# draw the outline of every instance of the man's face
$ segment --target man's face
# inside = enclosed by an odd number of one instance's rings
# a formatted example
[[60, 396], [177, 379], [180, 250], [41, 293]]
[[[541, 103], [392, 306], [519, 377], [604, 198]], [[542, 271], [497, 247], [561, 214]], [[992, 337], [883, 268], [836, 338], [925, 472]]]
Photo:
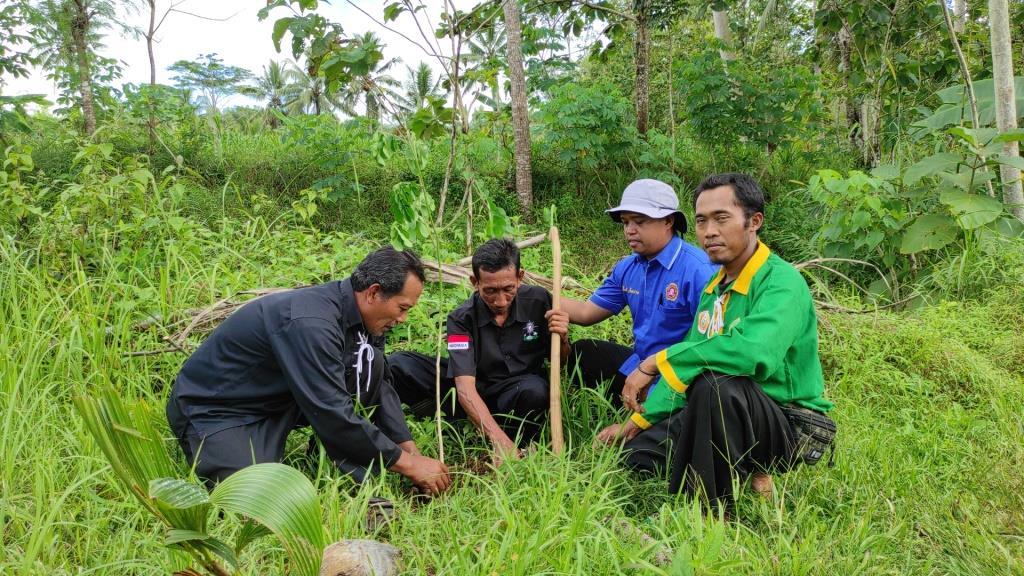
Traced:
[[673, 233], [671, 218], [651, 218], [645, 215], [631, 212], [621, 212], [619, 217], [623, 227], [625, 237], [631, 250], [638, 255], [645, 257], [651, 257], [657, 255], [671, 240]]
[[517, 272], [514, 264], [494, 272], [488, 272], [481, 269], [479, 278], [471, 275], [471, 282], [490, 311], [497, 316], [502, 316], [508, 313], [510, 307], [516, 296], [524, 274], [522, 268]]
[[733, 187], [726, 185], [704, 191], [698, 197], [695, 208], [696, 235], [699, 243], [714, 264], [726, 265], [744, 255], [752, 243], [756, 243], [757, 233], [763, 221], [763, 215], [759, 212], [746, 219], [742, 208], [737, 204]]
[[423, 284], [418, 277], [410, 273], [407, 277], [402, 291], [390, 297], [385, 297], [379, 285], [375, 284], [367, 288], [367, 305], [368, 309], [363, 315], [363, 322], [367, 329], [375, 336], [380, 336], [391, 329], [407, 320], [408, 312], [417, 302], [423, 290]]

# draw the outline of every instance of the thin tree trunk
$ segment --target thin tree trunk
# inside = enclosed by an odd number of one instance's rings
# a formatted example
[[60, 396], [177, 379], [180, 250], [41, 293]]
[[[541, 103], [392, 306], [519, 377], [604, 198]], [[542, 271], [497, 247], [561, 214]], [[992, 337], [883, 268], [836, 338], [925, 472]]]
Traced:
[[[997, 128], [1002, 132], [1017, 128], [1017, 116], [1011, 41], [1009, 25], [1009, 13], [1007, 0], [989, 0], [989, 20], [990, 24]], [[1003, 189], [1003, 200], [1013, 215], [1024, 222], [1024, 191], [1020, 182], [1021, 172], [1017, 167], [1001, 164], [1000, 173]], [[1003, 156], [1019, 157], [1018, 143], [1014, 141], [1005, 143], [1003, 149]]]
[[529, 118], [527, 104], [526, 85], [522, 49], [521, 25], [517, 0], [503, 0], [503, 8], [507, 34], [506, 46], [508, 62], [508, 69], [511, 86], [511, 108], [514, 132], [514, 153], [516, 168], [516, 192], [523, 217], [529, 219], [533, 202], [531, 164], [531, 148]]
[[856, 101], [853, 96], [850, 81], [852, 70], [852, 35], [848, 25], [845, 21], [838, 33], [838, 44], [842, 74], [846, 125], [851, 146], [859, 149], [860, 145], [859, 136], [860, 132], [859, 125], [861, 121]]
[[962, 34], [965, 30], [968, 14], [967, 0], [953, 0], [954, 12], [954, 30], [956, 34]]
[[668, 112], [671, 142], [671, 161], [673, 172], [675, 171], [676, 141], [674, 106], [674, 83], [673, 78], [674, 56], [674, 34], [670, 28], [668, 36], [669, 47], [668, 52]]
[[634, 5], [636, 24], [634, 51], [635, 65], [635, 92], [634, 96], [637, 132], [644, 138], [648, 129], [649, 107], [649, 67], [650, 37], [649, 24], [650, 0], [636, 0]]
[[724, 10], [720, 11], [713, 11], [713, 20], [715, 36], [724, 46], [719, 50], [722, 60], [727, 62], [735, 60], [736, 56], [732, 50], [733, 46], [733, 38], [729, 23], [728, 12]]
[[[970, 106], [972, 123], [972, 127], [977, 128], [980, 124], [980, 118], [976, 96], [970, 70], [956, 35], [953, 22], [947, 5], [944, 0], [939, 0], [942, 9], [947, 30], [950, 37], [950, 41], [958, 58], [958, 60], [966, 88], [968, 100]], [[985, 184], [989, 196], [994, 197], [995, 193], [993, 188], [991, 182], [986, 180]], [[981, 162], [986, 162], [986, 156], [980, 155]]]
[[96, 128], [96, 120], [91, 81], [91, 74], [88, 55], [87, 39], [90, 25], [89, 5], [86, 0], [76, 0], [65, 9], [70, 8], [73, 12], [70, 19], [72, 39], [79, 70], [79, 86], [84, 124], [84, 131], [87, 137], [91, 137]]
[[380, 108], [375, 96], [367, 89], [365, 93], [366, 113], [366, 117], [375, 124], [379, 124], [380, 112]]
[[155, 107], [155, 103], [156, 69], [153, 43], [156, 29], [156, 0], [147, 0], [150, 11], [149, 27], [146, 36], [147, 49], [150, 67], [150, 92], [148, 98], [148, 116], [147, 127], [149, 143], [149, 152], [151, 156], [155, 148], [155, 128], [156, 124]]

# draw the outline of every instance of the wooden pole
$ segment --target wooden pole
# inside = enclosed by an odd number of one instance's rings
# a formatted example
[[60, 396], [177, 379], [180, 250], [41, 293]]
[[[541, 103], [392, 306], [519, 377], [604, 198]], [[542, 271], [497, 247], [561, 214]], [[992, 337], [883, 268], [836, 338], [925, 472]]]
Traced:
[[[564, 450], [563, 430], [562, 423], [560, 378], [561, 368], [561, 338], [552, 334], [551, 339], [550, 374], [550, 411], [552, 446], [554, 454], [561, 454]], [[560, 239], [557, 227], [552, 226], [548, 234], [552, 245], [553, 263], [553, 309], [560, 310], [560, 302], [562, 263]]]

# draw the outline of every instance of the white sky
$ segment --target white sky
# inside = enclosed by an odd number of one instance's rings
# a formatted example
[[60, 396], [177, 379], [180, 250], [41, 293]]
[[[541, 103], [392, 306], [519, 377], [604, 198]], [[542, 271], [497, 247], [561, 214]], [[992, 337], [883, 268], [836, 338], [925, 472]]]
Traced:
[[[172, 74], [165, 69], [178, 60], [195, 60], [200, 54], [217, 53], [225, 64], [245, 67], [258, 76], [270, 59], [291, 59], [290, 35], [285, 35], [280, 55], [274, 50], [271, 35], [274, 20], [289, 13], [286, 9], [278, 8], [263, 22], [258, 21], [257, 11], [266, 4], [261, 0], [187, 0], [177, 8], [210, 18], [229, 18], [225, 21], [209, 21], [178, 13], [170, 14], [158, 32], [154, 50], [157, 68], [157, 83], [170, 84]], [[393, 68], [391, 75], [404, 82], [406, 74], [404, 65], [415, 66], [421, 61], [429, 62], [438, 72], [441, 67], [420, 49], [397, 34], [380, 27], [345, 0], [335, 0], [329, 4], [321, 2], [318, 12], [330, 20], [341, 24], [347, 34], [357, 34], [369, 30], [376, 32], [386, 46], [385, 58], [402, 58], [402, 63]], [[105, 39], [106, 48], [102, 54], [123, 60], [122, 75], [116, 86], [127, 83], [147, 83], [149, 79], [149, 64], [144, 37], [135, 38], [112, 32]], [[28, 78], [4, 78], [3, 94], [10, 95], [41, 93], [54, 102], [57, 90], [41, 70], [37, 70]], [[404, 13], [398, 20], [387, 25], [424, 44], [411, 16]], [[357, 5], [381, 22], [385, 3], [381, 0], [352, 0]], [[123, 15], [126, 24], [142, 29], [148, 27], [148, 11]], [[440, 0], [426, 0], [425, 4], [433, 9], [428, 15], [435, 27], [441, 10]], [[241, 95], [224, 99], [223, 105], [230, 106], [252, 102]], [[458, 9], [467, 10], [475, 4], [475, 0], [455, 0]], [[171, 0], [157, 0], [158, 16], [169, 6]], [[445, 54], [449, 45], [446, 39], [437, 41]]]

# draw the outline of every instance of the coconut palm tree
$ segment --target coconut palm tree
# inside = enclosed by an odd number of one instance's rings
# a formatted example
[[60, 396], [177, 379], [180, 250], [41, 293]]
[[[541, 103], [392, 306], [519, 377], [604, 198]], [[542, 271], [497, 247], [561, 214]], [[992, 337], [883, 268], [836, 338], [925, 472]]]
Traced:
[[[467, 67], [465, 75], [469, 89], [476, 89], [475, 96], [480, 101], [496, 112], [503, 104], [500, 92], [500, 75], [507, 65], [505, 58], [506, 50], [506, 36], [504, 27], [499, 20], [483, 27], [468, 39], [466, 52], [462, 57]], [[489, 88], [490, 95], [484, 94], [484, 88]]]
[[407, 66], [407, 78], [404, 84], [405, 93], [399, 96], [396, 103], [399, 109], [404, 113], [411, 113], [426, 105], [430, 97], [442, 97], [439, 87], [440, 81], [434, 77], [434, 71], [423, 61], [415, 68]]
[[345, 104], [337, 98], [337, 94], [329, 94], [323, 78], [319, 76], [312, 76], [305, 70], [292, 62], [288, 62], [284, 75], [287, 81], [287, 88], [285, 92], [287, 102], [284, 106], [284, 113], [289, 114], [310, 114], [319, 115], [323, 112], [332, 113], [336, 110], [345, 110]]
[[376, 123], [380, 120], [382, 106], [387, 106], [396, 100], [398, 96], [394, 89], [401, 86], [400, 82], [387, 73], [401, 59], [396, 58], [384, 60], [383, 53], [384, 46], [374, 32], [367, 32], [352, 39], [352, 45], [368, 54], [366, 69], [355, 72], [351, 81], [341, 90], [340, 99], [345, 105], [342, 110], [351, 115], [356, 116], [356, 107], [361, 101], [365, 106], [365, 117]]
[[283, 112], [295, 95], [295, 90], [290, 86], [286, 68], [278, 61], [271, 60], [268, 65], [264, 66], [262, 74], [255, 78], [255, 84], [241, 87], [239, 91], [244, 95], [255, 98], [266, 103], [265, 112], [265, 118], [268, 126], [273, 129], [278, 127], [279, 121], [274, 112], [279, 111]]

